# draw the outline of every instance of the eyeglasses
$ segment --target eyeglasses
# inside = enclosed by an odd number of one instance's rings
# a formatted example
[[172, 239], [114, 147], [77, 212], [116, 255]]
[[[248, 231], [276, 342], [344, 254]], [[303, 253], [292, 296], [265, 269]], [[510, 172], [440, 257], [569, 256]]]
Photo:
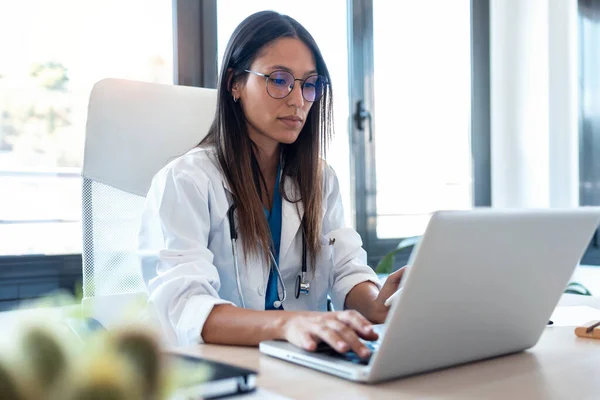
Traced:
[[261, 76], [266, 78], [266, 85], [267, 93], [272, 97], [276, 99], [282, 99], [288, 96], [292, 91], [296, 81], [301, 81], [302, 94], [304, 99], [309, 102], [317, 102], [322, 96], [328, 83], [326, 77], [319, 75], [312, 75], [303, 80], [295, 78], [290, 72], [279, 70], [275, 71], [268, 75], [249, 70], [244, 70], [246, 72]]

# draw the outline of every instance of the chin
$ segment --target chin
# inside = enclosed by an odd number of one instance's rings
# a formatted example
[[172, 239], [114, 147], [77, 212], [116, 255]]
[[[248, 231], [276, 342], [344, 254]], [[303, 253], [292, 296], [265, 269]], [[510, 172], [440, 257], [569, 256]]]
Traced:
[[280, 144], [284, 144], [289, 145], [295, 143], [296, 139], [297, 141], [297, 136], [296, 136], [292, 138], [283, 138], [280, 140], [279, 141]]
[[277, 141], [282, 144], [293, 144], [297, 139], [300, 133], [301, 132], [291, 132], [287, 131], [289, 132], [283, 132], [278, 135], [277, 136]]

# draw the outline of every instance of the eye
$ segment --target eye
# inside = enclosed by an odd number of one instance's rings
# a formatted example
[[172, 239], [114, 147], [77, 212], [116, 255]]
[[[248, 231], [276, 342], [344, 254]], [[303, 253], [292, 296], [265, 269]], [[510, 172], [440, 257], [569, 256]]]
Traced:
[[287, 84], [287, 83], [286, 79], [282, 78], [273, 78], [270, 80], [274, 83], [273, 84], [280, 86], [286, 86]]
[[271, 73], [269, 77], [270, 82], [275, 86], [283, 88], [284, 87], [289, 87], [293, 81], [293, 76], [287, 72], [283, 71], [276, 71], [272, 73]]

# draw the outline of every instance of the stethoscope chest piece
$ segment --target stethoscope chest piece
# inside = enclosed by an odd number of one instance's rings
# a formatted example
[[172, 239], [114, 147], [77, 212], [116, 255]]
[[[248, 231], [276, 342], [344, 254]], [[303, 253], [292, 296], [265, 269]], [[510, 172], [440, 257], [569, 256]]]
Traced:
[[296, 289], [295, 298], [299, 298], [300, 294], [307, 295], [309, 294], [310, 288], [310, 282], [305, 281], [300, 274], [299, 276], [298, 274], [296, 281]]

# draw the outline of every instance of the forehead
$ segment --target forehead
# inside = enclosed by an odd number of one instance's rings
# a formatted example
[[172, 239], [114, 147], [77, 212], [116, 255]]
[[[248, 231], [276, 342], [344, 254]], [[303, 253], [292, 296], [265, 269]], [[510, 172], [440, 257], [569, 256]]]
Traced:
[[294, 38], [281, 38], [266, 46], [261, 52], [252, 64], [252, 68], [263, 69], [273, 69], [274, 66], [284, 66], [296, 75], [300, 76], [316, 70], [316, 63], [312, 51], [301, 40]]

